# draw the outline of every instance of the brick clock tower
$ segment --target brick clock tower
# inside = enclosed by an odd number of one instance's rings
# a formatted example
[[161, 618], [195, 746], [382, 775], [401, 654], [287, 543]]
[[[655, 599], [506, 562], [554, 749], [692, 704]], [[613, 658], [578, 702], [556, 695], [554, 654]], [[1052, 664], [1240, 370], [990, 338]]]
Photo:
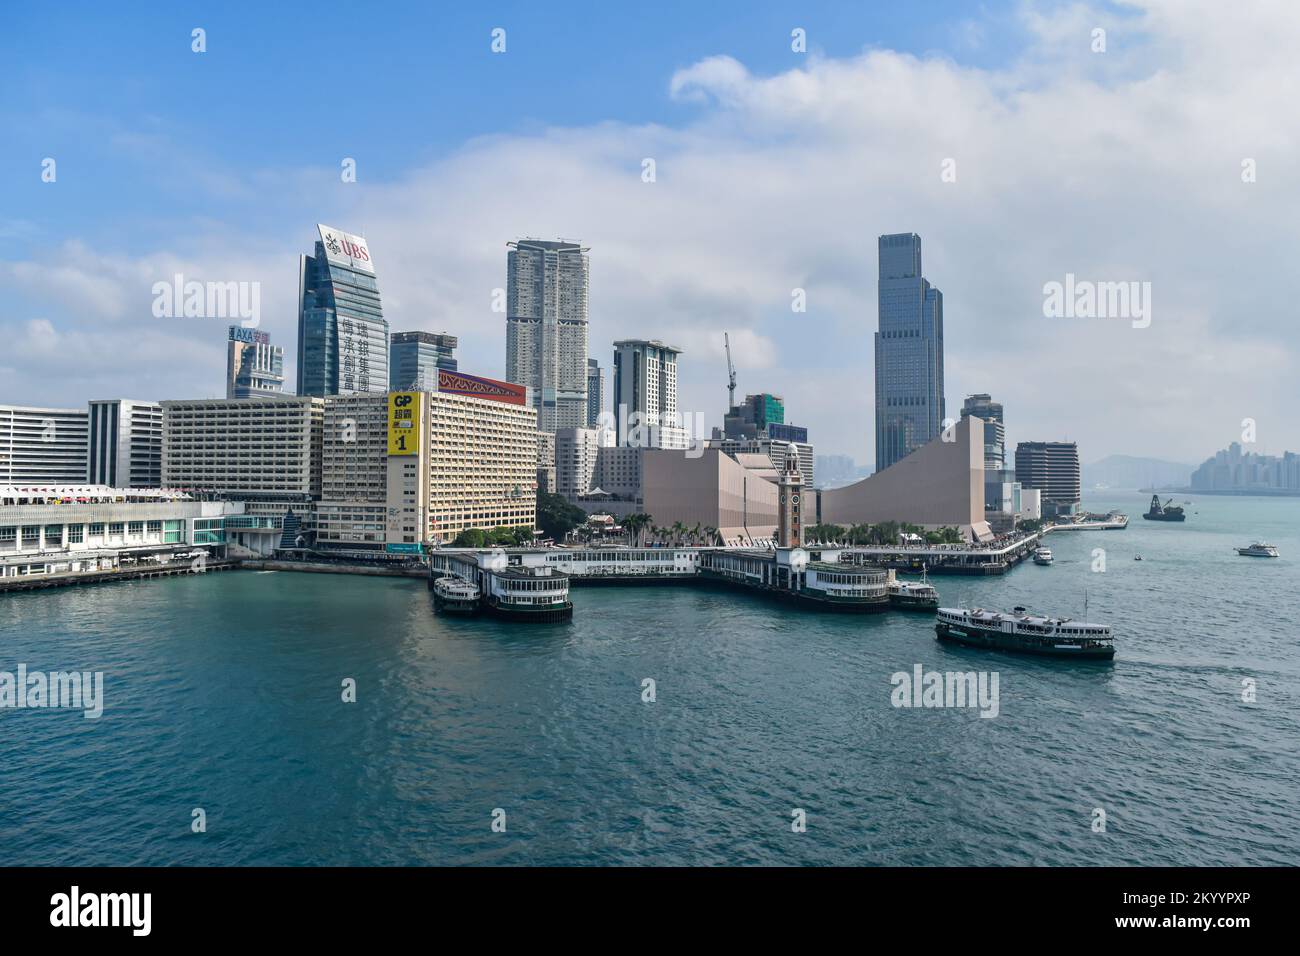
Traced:
[[783, 470], [779, 482], [777, 541], [778, 547], [787, 548], [803, 547], [804, 539], [804, 527], [802, 516], [804, 500], [803, 477], [799, 467], [798, 455], [792, 447], [787, 453]]

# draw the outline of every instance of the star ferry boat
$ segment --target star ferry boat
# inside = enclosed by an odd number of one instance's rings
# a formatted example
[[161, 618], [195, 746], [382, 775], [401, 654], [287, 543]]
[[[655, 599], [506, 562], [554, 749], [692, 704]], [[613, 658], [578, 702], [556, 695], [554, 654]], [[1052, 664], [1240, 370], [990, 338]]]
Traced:
[[1115, 650], [1110, 626], [1076, 621], [1070, 619], [1031, 615], [1018, 608], [1015, 614], [975, 608], [940, 608], [937, 613], [936, 640], [974, 647], [1048, 656], [1108, 660], [1114, 658]]

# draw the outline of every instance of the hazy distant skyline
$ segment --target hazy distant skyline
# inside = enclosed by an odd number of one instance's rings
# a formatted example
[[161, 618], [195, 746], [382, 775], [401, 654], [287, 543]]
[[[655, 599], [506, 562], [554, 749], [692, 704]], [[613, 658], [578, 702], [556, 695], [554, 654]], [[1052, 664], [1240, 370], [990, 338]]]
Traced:
[[[76, 406], [94, 397], [178, 398], [224, 395], [226, 321], [153, 318], [151, 284], [173, 278], [261, 282], [261, 328], [285, 349], [287, 381], [295, 379], [297, 256], [311, 252], [318, 221], [367, 236], [391, 329], [452, 332], [464, 371], [503, 378], [506, 316], [492, 310], [493, 290], [506, 287], [506, 242], [524, 236], [574, 239], [591, 248], [590, 355], [608, 369], [616, 338], [658, 338], [681, 346], [679, 406], [720, 425], [727, 398], [722, 332], [730, 332], [740, 394], [784, 394], [788, 420], [808, 427], [816, 451], [872, 463], [877, 236], [916, 231], [925, 243], [925, 275], [944, 291], [946, 397], [951, 417], [968, 392], [989, 392], [1006, 407], [1007, 440], [1077, 440], [1085, 463], [1120, 453], [1196, 464], [1241, 437], [1241, 419], [1256, 420], [1258, 453], [1300, 450], [1294, 407], [1298, 337], [1290, 311], [1300, 130], [1286, 119], [1299, 88], [1300, 6], [1265, 1], [1249, 19], [1233, 4], [1155, 0], [1128, 4], [904, 4], [885, 10], [816, 3], [753, 13], [738, 4], [656, 4], [638, 16], [514, 6], [434, 13], [415, 7], [377, 17], [309, 17], [284, 9], [168, 6], [164, 12], [86, 7], [74, 17], [28, 6], [10, 11], [0, 47], [8, 65], [0, 255], [0, 402]], [[1044, 285], [1067, 280], [1151, 283], [1151, 321], [1044, 317]], [[207, 53], [191, 53], [191, 28], [207, 29]], [[490, 52], [494, 27], [506, 29], [506, 53]], [[792, 29], [806, 30], [807, 54], [791, 51]], [[57, 181], [41, 182], [43, 158], [57, 159]], [[357, 182], [340, 182], [343, 159], [356, 159]], [[794, 290], [804, 290], [807, 312], [791, 311]], [[655, 182], [643, 182], [644, 159], [654, 159]]]

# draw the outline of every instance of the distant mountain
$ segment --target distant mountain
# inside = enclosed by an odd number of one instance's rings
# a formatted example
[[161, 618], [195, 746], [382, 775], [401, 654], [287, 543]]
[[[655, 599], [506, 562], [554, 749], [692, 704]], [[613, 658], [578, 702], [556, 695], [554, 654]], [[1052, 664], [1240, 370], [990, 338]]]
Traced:
[[1081, 477], [1083, 488], [1088, 489], [1100, 484], [1113, 488], [1130, 489], [1163, 488], [1183, 488], [1188, 485], [1195, 466], [1165, 460], [1119, 455], [1110, 455], [1095, 463], [1083, 465]]

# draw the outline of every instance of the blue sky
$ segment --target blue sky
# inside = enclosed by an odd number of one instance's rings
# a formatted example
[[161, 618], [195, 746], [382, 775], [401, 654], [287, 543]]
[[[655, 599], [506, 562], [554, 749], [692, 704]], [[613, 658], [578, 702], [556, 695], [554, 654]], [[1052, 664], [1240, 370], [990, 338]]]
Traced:
[[[1077, 438], [1085, 462], [1119, 451], [1196, 462], [1238, 437], [1242, 417], [1260, 420], [1261, 451], [1300, 447], [1300, 427], [1269, 383], [1296, 379], [1296, 332], [1277, 310], [1278, 276], [1290, 274], [1295, 240], [1279, 210], [1300, 206], [1296, 132], [1275, 120], [1294, 103], [1300, 14], [1292, 3], [1259, 0], [1253, 19], [1210, 0], [1022, 3], [385, 4], [382, 10], [328, 3], [10, 5], [0, 37], [7, 93], [0, 107], [0, 312], [2, 401], [74, 406], [96, 397], [174, 398], [222, 393], [224, 324], [160, 320], [150, 315], [151, 283], [173, 276], [261, 282], [264, 323], [292, 368], [297, 255], [310, 251], [316, 221], [367, 235], [393, 329], [424, 328], [460, 334], [462, 366], [491, 376], [504, 374], [504, 321], [487, 306], [504, 279], [506, 240], [525, 235], [578, 237], [592, 247], [592, 355], [608, 365], [611, 341], [634, 334], [684, 346], [682, 405], [718, 420], [725, 400], [724, 329], [737, 349], [741, 391], [783, 392], [791, 420], [810, 426], [818, 451], [871, 459], [876, 235], [905, 230], [923, 235], [926, 275], [945, 292], [949, 412], [971, 391], [991, 391], [1006, 404], [1010, 440]], [[1098, 280], [1151, 281], [1158, 310], [1151, 327], [1045, 320], [1042, 287], [1071, 273]], [[640, 182], [642, 158], [657, 160], [658, 182]], [[340, 182], [342, 158], [356, 159], [358, 182]], [[791, 314], [793, 289], [807, 290], [808, 313]], [[807, 54], [790, 50], [792, 28], [807, 30]], [[506, 54], [490, 52], [492, 28], [506, 29]], [[1241, 162], [1259, 160], [1259, 180], [1243, 185]], [[190, 51], [192, 28], [206, 29], [207, 53]], [[40, 181], [43, 158], [57, 159], [57, 182]], [[961, 172], [951, 184], [938, 176], [948, 158]]]
[[[3, 121], [11, 140], [0, 161], [0, 176], [17, 187], [6, 215], [40, 226], [17, 239], [36, 243], [73, 230], [95, 241], [125, 240], [130, 248], [147, 248], [154, 219], [210, 218], [212, 196], [177, 173], [196, 163], [214, 171], [315, 167], [336, 156], [354, 156], [369, 180], [397, 177], [413, 165], [446, 155], [472, 138], [612, 121], [674, 125], [690, 121], [699, 110], [666, 95], [673, 72], [722, 51], [762, 73], [790, 66], [790, 30], [796, 25], [808, 31], [810, 51], [852, 56], [868, 44], [986, 64], [1010, 55], [1020, 38], [1003, 4], [662, 2], [647, 4], [584, 2], [560, 5], [413, 3], [385, 4], [382, 13], [336, 3], [221, 3], [18, 5], [8, 11], [1, 45], [8, 73]], [[29, 171], [46, 156], [58, 157], [63, 182], [55, 203]], [[496, 26], [506, 29], [507, 55], [492, 54], [489, 35]], [[207, 53], [196, 56], [190, 48], [193, 27], [207, 30]], [[985, 43], [976, 49], [969, 40], [971, 24], [980, 24]], [[260, 197], [248, 211], [255, 217], [264, 206]]]

